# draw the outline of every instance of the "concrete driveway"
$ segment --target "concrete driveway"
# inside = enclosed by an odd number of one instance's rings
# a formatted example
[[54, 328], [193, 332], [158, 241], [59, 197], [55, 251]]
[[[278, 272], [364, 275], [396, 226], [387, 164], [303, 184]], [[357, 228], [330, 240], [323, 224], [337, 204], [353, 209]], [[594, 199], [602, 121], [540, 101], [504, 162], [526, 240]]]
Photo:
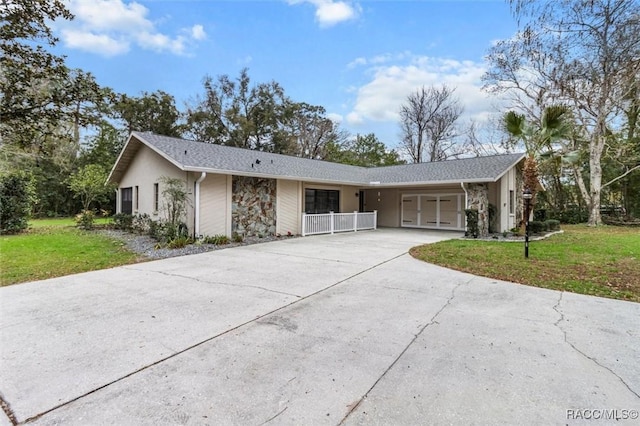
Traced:
[[377, 231], [293, 239], [152, 262], [0, 288], [0, 390], [5, 417], [0, 417], [0, 425], [22, 422], [46, 425], [117, 425], [320, 424], [608, 424], [620, 419], [616, 424], [637, 424], [640, 405], [640, 304], [551, 291], [472, 276], [417, 261], [406, 253], [411, 246], [458, 236], [450, 233], [382, 229]]

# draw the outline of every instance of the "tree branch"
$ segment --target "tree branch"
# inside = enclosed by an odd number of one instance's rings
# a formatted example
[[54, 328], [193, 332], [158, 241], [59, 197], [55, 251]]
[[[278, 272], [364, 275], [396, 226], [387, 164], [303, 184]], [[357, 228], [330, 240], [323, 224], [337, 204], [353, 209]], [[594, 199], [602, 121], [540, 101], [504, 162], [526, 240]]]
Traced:
[[632, 172], [637, 169], [640, 169], [640, 164], [638, 164], [625, 172], [625, 173], [621, 175], [602, 185], [601, 188], [604, 188], [623, 178]]

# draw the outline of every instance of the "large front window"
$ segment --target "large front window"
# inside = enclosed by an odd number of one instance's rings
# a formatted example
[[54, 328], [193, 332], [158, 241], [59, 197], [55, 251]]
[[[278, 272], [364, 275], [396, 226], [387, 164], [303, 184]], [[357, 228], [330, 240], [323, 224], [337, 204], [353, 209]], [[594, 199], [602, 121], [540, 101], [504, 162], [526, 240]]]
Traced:
[[337, 213], [340, 211], [339, 206], [339, 190], [307, 189], [306, 188], [305, 192], [305, 212], [309, 214], [317, 214], [333, 212]]

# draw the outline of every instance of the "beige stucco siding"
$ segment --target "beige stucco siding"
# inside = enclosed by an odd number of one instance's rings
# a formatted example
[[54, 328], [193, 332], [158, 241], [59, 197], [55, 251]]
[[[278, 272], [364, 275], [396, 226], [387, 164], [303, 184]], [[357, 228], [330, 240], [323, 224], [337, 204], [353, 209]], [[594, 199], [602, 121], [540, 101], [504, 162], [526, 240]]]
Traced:
[[365, 211], [372, 211], [377, 210], [377, 222], [379, 226], [386, 227], [400, 227], [400, 218], [399, 214], [400, 206], [400, 201], [398, 189], [379, 188], [381, 189], [369, 189], [365, 191], [365, 199], [364, 203]]
[[360, 210], [359, 209], [359, 192], [360, 188], [352, 186], [341, 186], [341, 197], [340, 204], [341, 212], [348, 213]]
[[302, 202], [303, 195], [301, 189], [301, 183], [297, 181], [283, 180], [279, 179], [277, 182], [276, 197], [276, 232], [282, 235], [287, 235], [290, 231], [293, 235], [301, 232], [301, 214], [303, 209]]
[[[186, 188], [190, 195], [189, 206], [192, 206], [192, 189], [188, 182], [193, 180], [188, 178], [188, 173], [182, 171], [156, 153], [146, 146], [141, 146], [139, 151], [131, 163], [118, 185], [119, 188], [133, 188], [133, 213], [148, 214], [156, 220], [162, 217], [162, 185], [159, 180], [163, 176], [178, 178], [186, 181]], [[159, 203], [160, 211], [155, 211], [154, 204], [154, 184], [159, 182]], [[118, 200], [118, 212], [120, 212], [121, 206]], [[191, 220], [186, 223], [191, 227]], [[138, 188], [138, 193], [136, 194], [136, 185]], [[138, 202], [136, 207], [136, 195]]]
[[230, 186], [228, 185], [228, 181], [231, 177], [226, 175], [212, 174], [208, 174], [200, 185], [200, 234], [210, 236], [222, 234], [230, 237], [231, 223], [231, 219], [228, 207], [231, 202]]

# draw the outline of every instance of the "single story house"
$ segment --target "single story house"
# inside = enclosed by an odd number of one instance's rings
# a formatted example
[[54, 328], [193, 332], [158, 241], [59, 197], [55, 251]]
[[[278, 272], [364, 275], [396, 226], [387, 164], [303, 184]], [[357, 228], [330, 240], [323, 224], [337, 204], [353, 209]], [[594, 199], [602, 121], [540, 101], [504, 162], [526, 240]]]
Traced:
[[490, 203], [494, 208], [493, 226], [498, 233], [517, 226], [521, 203], [523, 154], [509, 154], [426, 163], [366, 168], [186, 140], [149, 133], [132, 132], [111, 171], [107, 181], [118, 184], [116, 213], [147, 214], [156, 219], [162, 219], [162, 176], [178, 178], [184, 181], [189, 195], [186, 223], [193, 235], [241, 234], [245, 236], [276, 234], [301, 234], [303, 214], [377, 211], [377, 226], [422, 228], [465, 231], [465, 209], [478, 209], [481, 234], [488, 231]]

